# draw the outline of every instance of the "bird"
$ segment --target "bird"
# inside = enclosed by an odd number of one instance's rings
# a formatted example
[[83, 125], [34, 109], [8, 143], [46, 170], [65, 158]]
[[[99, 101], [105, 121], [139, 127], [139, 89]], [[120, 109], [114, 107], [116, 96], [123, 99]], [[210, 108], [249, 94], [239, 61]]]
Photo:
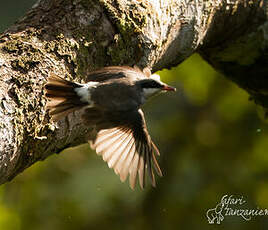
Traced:
[[53, 73], [50, 74], [44, 87], [47, 100], [46, 108], [52, 121], [56, 122], [65, 117], [70, 113], [75, 111], [80, 110], [83, 124], [94, 129], [94, 135], [89, 138], [90, 147], [108, 163], [109, 168], [113, 168], [114, 172], [121, 177], [119, 178], [123, 183], [129, 176], [129, 186], [134, 189], [138, 179], [141, 188], [145, 188], [145, 179], [148, 172], [152, 187], [156, 187], [155, 176], [155, 171], [161, 178], [163, 174], [156, 159], [156, 155], [160, 156], [160, 152], [152, 140], [148, 132], [145, 119], [144, 114], [141, 108], [146, 102], [150, 98], [162, 92], [171, 91], [176, 91], [176, 88], [170, 86], [162, 82], [159, 75], [152, 74], [148, 67], [141, 69], [136, 66], [107, 66], [89, 73], [86, 77], [86, 83], [80, 83], [71, 81], [61, 77]]

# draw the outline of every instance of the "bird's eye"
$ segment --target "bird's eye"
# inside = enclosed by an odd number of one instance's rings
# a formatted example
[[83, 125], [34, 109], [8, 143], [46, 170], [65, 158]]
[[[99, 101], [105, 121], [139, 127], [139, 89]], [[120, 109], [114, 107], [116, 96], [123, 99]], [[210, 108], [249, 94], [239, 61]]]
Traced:
[[155, 81], [145, 81], [147, 82], [143, 82], [141, 85], [142, 88], [160, 88], [163, 86], [161, 84]]

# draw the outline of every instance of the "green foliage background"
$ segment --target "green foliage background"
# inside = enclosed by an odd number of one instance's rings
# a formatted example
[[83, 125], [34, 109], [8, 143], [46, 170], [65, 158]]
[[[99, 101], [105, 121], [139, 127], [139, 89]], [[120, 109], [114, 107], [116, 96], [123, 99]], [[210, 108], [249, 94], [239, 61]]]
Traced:
[[[223, 195], [228, 194], [239, 197], [243, 196], [247, 202], [245, 208], [268, 208], [268, 137], [267, 126], [258, 114], [256, 107], [245, 92], [216, 72], [196, 54], [174, 69], [159, 72], [163, 81], [177, 87], [177, 93], [168, 93], [152, 99], [144, 108], [145, 113], [152, 138], [159, 147], [161, 154], [160, 163], [165, 177], [157, 179], [157, 188], [148, 187], [142, 192], [139, 188], [132, 192], [127, 183], [122, 184], [119, 179], [95, 153], [91, 150], [87, 144], [76, 148], [69, 149], [42, 162], [36, 164], [17, 177], [11, 182], [0, 186], [0, 230], [6, 230], [85, 229], [147, 229], [268, 229], [267, 216], [258, 216], [249, 221], [245, 221], [240, 217], [233, 217], [227, 216], [220, 225], [209, 225], [206, 216], [206, 210], [215, 207]], [[0, 31], [4, 30], [28, 9], [36, 1], [30, 0], [10, 0], [1, 4], [0, 13]]]

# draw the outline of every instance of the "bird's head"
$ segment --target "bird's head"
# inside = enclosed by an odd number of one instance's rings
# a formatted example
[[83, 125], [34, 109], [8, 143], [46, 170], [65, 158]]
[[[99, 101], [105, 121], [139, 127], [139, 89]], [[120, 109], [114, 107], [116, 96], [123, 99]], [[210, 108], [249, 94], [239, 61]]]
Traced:
[[157, 94], [161, 92], [172, 91], [176, 91], [176, 88], [170, 86], [164, 83], [160, 80], [160, 76], [156, 74], [154, 74], [149, 77], [150, 78], [143, 79], [137, 82], [140, 87], [142, 95], [147, 99], [148, 98]]

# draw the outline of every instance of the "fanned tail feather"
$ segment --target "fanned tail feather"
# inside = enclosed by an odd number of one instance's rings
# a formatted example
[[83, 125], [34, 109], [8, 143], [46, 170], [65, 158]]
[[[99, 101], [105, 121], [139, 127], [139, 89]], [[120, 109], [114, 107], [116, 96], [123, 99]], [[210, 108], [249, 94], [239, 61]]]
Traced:
[[56, 121], [67, 115], [72, 112], [79, 109], [85, 105], [87, 105], [85, 103], [81, 101], [79, 96], [77, 94], [74, 89], [79, 87], [80, 89], [81, 85], [71, 82], [60, 77], [54, 74], [51, 74], [47, 80], [47, 82], [45, 86], [45, 95], [48, 99], [49, 101], [47, 103], [46, 107], [48, 110], [50, 115], [54, 121]]

